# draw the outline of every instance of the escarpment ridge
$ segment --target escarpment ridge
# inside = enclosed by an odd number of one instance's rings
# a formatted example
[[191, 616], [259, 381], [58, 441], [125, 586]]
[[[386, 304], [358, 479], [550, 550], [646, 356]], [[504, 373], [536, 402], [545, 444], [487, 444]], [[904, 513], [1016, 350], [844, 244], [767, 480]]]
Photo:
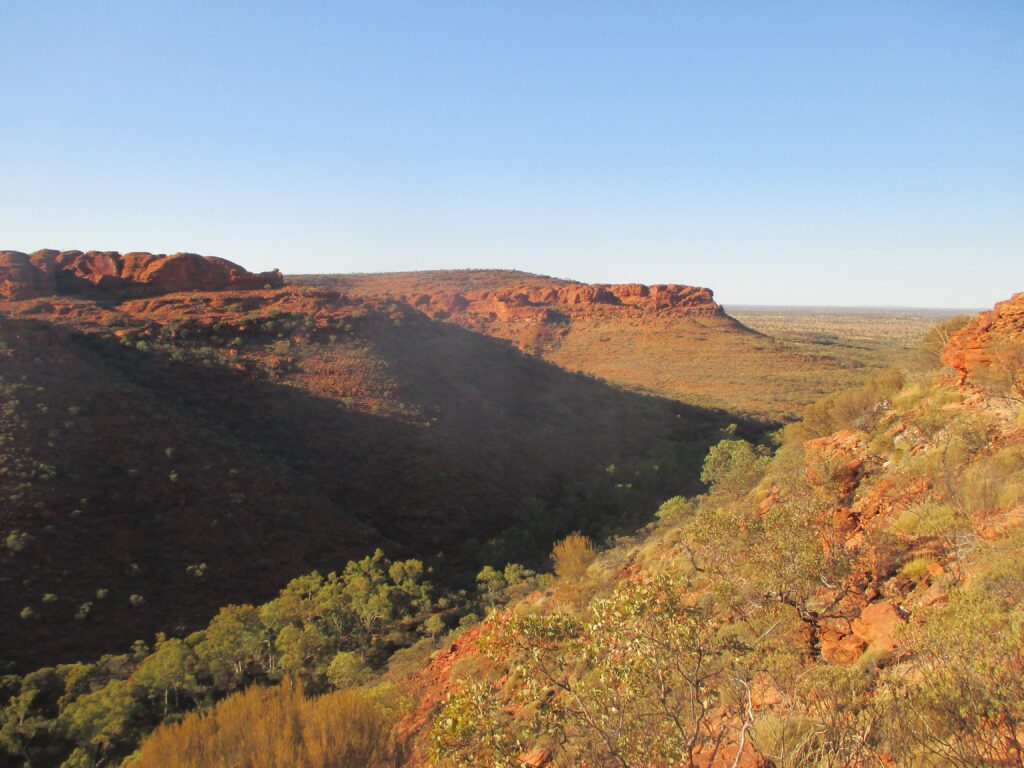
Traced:
[[[477, 269], [379, 273], [288, 275], [276, 271], [254, 274], [227, 260], [184, 253], [170, 255], [97, 251], [41, 251], [31, 254], [0, 250], [0, 313], [14, 317], [30, 317], [90, 331], [120, 326], [140, 327], [153, 322], [197, 322], [214, 325], [227, 319], [244, 328], [251, 314], [288, 312], [316, 325], [322, 315], [347, 314], [360, 308], [403, 313], [497, 339], [570, 372], [598, 377], [616, 386], [711, 408], [723, 408], [775, 421], [794, 418], [802, 407], [822, 393], [822, 380], [841, 385], [857, 383], [868, 371], [859, 364], [851, 366], [835, 354], [837, 347], [819, 344], [791, 345], [752, 330], [725, 311], [709, 288], [676, 283], [587, 283], [506, 269]], [[157, 331], [147, 328], [142, 342]]]
[[709, 288], [676, 284], [589, 284], [511, 271], [464, 270], [454, 272], [392, 273], [334, 276], [329, 275], [296, 277], [294, 282], [330, 287], [349, 294], [408, 304], [431, 316], [444, 319], [471, 316], [501, 320], [543, 320], [558, 317], [555, 313], [576, 314], [600, 311], [668, 312], [697, 316], [715, 316], [724, 314], [722, 307], [714, 301], [713, 293]]
[[469, 314], [491, 316], [495, 319], [528, 319], [537, 316], [547, 317], [559, 309], [632, 308], [647, 311], [668, 311], [696, 315], [721, 315], [724, 310], [714, 301], [711, 289], [684, 285], [666, 284], [648, 286], [641, 284], [572, 284], [561, 286], [556, 283], [545, 285], [513, 285], [497, 289], [459, 293], [440, 292], [432, 295], [427, 293], [388, 295], [384, 297], [407, 302], [432, 316], [445, 317], [464, 312]]
[[278, 270], [255, 274], [228, 260], [194, 253], [156, 254], [145, 252], [120, 253], [115, 251], [42, 250], [29, 254], [17, 251], [0, 251], [0, 299], [23, 300], [58, 295], [113, 296], [140, 296], [187, 290], [207, 291], [276, 288], [283, 286], [283, 277]]

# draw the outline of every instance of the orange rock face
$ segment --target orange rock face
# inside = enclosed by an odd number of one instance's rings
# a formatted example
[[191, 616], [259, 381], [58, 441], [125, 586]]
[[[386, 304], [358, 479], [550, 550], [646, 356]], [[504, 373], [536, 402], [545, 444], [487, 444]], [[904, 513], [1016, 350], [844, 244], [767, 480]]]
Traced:
[[12, 251], [0, 251], [0, 298], [11, 300], [25, 300], [55, 294], [56, 288], [53, 259], [36, 258], [20, 252]]
[[723, 309], [714, 301], [712, 291], [706, 288], [673, 284], [648, 286], [640, 284], [568, 284], [552, 281], [547, 284], [535, 283], [512, 284], [492, 290], [407, 294], [367, 293], [375, 297], [407, 303], [432, 315], [448, 316], [462, 313], [499, 319], [534, 319], [546, 310], [559, 309], [567, 313], [582, 310], [626, 310], [671, 311], [691, 315], [723, 315]]
[[31, 254], [12, 251], [0, 251], [0, 300], [22, 300], [54, 295], [112, 295], [120, 297], [140, 296], [189, 290], [206, 291], [274, 288], [283, 286], [283, 278], [279, 271], [254, 274], [227, 260], [188, 253], [166, 254], [68, 251], [41, 250]]
[[994, 309], [980, 314], [962, 329], [951, 336], [942, 354], [942, 362], [958, 371], [962, 383], [974, 378], [980, 370], [989, 366], [1005, 351], [1007, 346], [1024, 344], [1024, 293], [1017, 293], [1011, 298], [995, 305]]
[[867, 642], [855, 635], [843, 635], [833, 632], [825, 632], [821, 641], [821, 656], [827, 662], [835, 664], [851, 664], [859, 658], [867, 647]]
[[885, 601], [868, 604], [862, 611], [859, 618], [855, 619], [852, 624], [854, 635], [873, 647], [886, 650], [893, 650], [896, 646], [896, 637], [903, 620], [896, 608], [892, 603]]

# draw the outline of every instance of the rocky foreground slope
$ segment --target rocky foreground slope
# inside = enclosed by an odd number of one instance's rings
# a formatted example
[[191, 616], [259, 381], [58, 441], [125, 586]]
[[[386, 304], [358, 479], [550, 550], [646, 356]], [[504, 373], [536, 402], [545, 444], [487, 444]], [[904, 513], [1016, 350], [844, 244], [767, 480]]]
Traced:
[[1024, 370], [1024, 363], [1021, 356], [1020, 339], [1024, 331], [1024, 293], [1018, 293], [1009, 299], [996, 304], [992, 310], [980, 314], [963, 328], [952, 335], [942, 354], [942, 361], [959, 373], [961, 383], [971, 379], [990, 381], [994, 378], [1002, 378], [1011, 385]]
[[1024, 568], [1019, 555], [1024, 536], [1024, 369], [992, 377], [1011, 351], [1024, 352], [1021, 293], [951, 335], [940, 357], [959, 374], [925, 373], [915, 367], [825, 399], [787, 429], [772, 461], [741, 441], [727, 440], [712, 450], [704, 467], [710, 493], [664, 504], [657, 525], [601, 554], [580, 580], [520, 599], [444, 649], [412, 679], [424, 689], [402, 727], [416, 734], [413, 765], [470, 766], [485, 763], [532, 765], [851, 766], [1024, 766], [1020, 737], [1024, 714]]

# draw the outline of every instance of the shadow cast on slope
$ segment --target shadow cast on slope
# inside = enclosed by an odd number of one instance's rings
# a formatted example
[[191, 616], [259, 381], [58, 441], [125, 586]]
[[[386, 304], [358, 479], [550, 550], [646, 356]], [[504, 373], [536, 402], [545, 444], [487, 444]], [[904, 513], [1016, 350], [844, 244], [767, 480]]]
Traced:
[[[5, 538], [11, 530], [28, 534], [26, 548], [0, 555], [1, 641], [5, 658], [21, 666], [75, 659], [123, 648], [162, 629], [176, 634], [204, 622], [223, 603], [251, 602], [269, 597], [291, 578], [313, 568], [335, 569], [381, 545], [393, 557], [417, 556], [446, 565], [433, 578], [443, 582], [480, 565], [472, 559], [475, 542], [486, 542], [513, 524], [523, 525], [523, 499], [536, 498], [551, 512], [572, 495], [585, 518], [569, 521], [587, 529], [587, 499], [579, 500], [588, 476], [607, 481], [606, 467], [666, 443], [700, 443], [729, 421], [728, 414], [622, 391], [586, 376], [574, 375], [516, 350], [505, 342], [416, 316], [399, 328], [383, 317], [367, 326], [364, 340], [384, 359], [419, 419], [391, 418], [348, 410], [340, 401], [220, 365], [173, 361], [165, 355], [126, 347], [108, 335], [72, 333], [37, 322], [35, 335], [60, 337], [3, 359], [5, 381], [17, 381], [10, 396], [31, 416], [13, 425], [8, 449], [29, 462], [54, 469], [22, 483], [8, 476], [0, 482], [9, 502], [0, 517]], [[702, 449], [679, 475], [651, 490], [652, 513], [658, 495], [694, 485]], [[518, 549], [549, 547], [557, 524], [529, 538]], [[506, 545], [507, 554], [530, 558], [536, 551], [517, 551], [515, 542]], [[31, 608], [32, 619], [18, 619], [19, 610]]]

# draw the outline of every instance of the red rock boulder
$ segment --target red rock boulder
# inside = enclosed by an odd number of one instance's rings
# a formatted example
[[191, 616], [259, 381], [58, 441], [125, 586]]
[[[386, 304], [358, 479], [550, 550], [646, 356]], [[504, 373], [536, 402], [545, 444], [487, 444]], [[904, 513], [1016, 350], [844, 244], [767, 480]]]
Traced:
[[896, 640], [898, 632], [903, 623], [903, 619], [894, 605], [886, 600], [867, 605], [862, 611], [859, 617], [852, 622], [853, 634], [873, 648], [892, 651], [896, 646]]

